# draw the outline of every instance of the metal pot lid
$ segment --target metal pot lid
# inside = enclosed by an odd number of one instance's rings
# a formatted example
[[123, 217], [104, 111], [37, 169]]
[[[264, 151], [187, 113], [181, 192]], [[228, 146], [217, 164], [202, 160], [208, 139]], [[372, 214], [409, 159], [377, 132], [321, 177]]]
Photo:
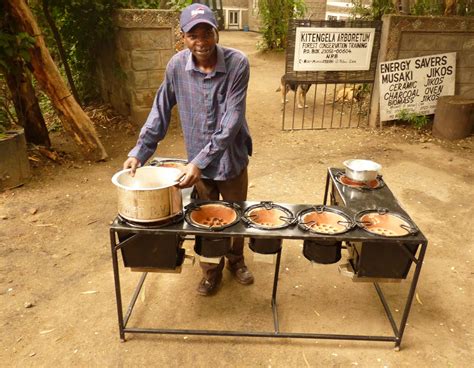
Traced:
[[380, 208], [373, 210], [365, 210], [358, 213], [355, 218], [357, 225], [364, 230], [373, 234], [388, 237], [401, 237], [410, 235], [414, 235], [420, 231], [413, 222], [408, 218], [396, 212], [391, 212], [387, 209]]
[[344, 233], [352, 229], [355, 225], [350, 216], [343, 211], [333, 206], [317, 205], [319, 206], [313, 206], [300, 211], [297, 216], [298, 226], [304, 231], [308, 231], [314, 233], [328, 235], [334, 235]]
[[295, 215], [288, 209], [282, 206], [269, 201], [263, 201], [258, 204], [253, 205], [246, 208], [242, 217], [242, 221], [248, 226], [260, 229], [266, 230], [283, 229], [295, 223]]
[[222, 201], [203, 201], [205, 202], [191, 203], [185, 207], [185, 221], [192, 226], [203, 229], [215, 231], [218, 231], [234, 225], [240, 220], [241, 214], [240, 206], [233, 203]]

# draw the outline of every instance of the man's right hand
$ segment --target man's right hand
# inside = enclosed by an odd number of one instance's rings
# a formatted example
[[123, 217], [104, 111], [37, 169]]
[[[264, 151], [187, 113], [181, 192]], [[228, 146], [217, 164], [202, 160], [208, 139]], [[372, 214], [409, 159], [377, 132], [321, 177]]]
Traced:
[[130, 175], [133, 176], [134, 176], [137, 168], [141, 166], [141, 164], [139, 160], [135, 157], [129, 157], [123, 164], [123, 169], [127, 169], [130, 168]]

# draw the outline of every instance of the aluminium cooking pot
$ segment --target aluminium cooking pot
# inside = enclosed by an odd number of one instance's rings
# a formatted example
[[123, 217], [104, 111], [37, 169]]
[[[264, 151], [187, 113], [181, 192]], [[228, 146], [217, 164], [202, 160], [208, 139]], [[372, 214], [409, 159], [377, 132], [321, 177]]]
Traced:
[[355, 181], [362, 182], [367, 182], [372, 181], [376, 179], [382, 166], [374, 161], [369, 160], [355, 159], [343, 161], [345, 168], [345, 175], [349, 178]]
[[135, 176], [130, 176], [130, 169], [123, 170], [115, 174], [112, 178], [112, 183], [117, 186], [118, 200], [118, 211], [121, 216], [131, 221], [144, 223], [165, 221], [174, 217], [182, 213], [182, 196], [181, 191], [176, 185], [182, 173], [178, 168], [145, 166], [136, 170]]

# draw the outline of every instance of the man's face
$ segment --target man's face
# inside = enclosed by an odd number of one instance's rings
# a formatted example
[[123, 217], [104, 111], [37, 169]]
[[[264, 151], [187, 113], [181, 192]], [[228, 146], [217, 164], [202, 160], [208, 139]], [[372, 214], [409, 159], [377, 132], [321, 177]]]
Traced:
[[192, 28], [189, 32], [184, 33], [183, 37], [184, 43], [189, 49], [191, 51], [197, 62], [204, 62], [209, 60], [213, 55], [215, 51], [215, 47], [217, 43], [217, 31], [210, 25], [205, 23], [201, 23]]

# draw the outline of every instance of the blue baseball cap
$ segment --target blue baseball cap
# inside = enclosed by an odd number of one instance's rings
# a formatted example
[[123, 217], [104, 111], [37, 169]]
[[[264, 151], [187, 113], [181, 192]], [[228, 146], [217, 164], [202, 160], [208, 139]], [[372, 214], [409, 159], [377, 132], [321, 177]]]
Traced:
[[217, 22], [213, 12], [210, 8], [205, 5], [197, 3], [195, 3], [183, 9], [180, 18], [180, 25], [183, 32], [188, 32], [195, 26], [200, 23], [206, 23], [217, 29]]

